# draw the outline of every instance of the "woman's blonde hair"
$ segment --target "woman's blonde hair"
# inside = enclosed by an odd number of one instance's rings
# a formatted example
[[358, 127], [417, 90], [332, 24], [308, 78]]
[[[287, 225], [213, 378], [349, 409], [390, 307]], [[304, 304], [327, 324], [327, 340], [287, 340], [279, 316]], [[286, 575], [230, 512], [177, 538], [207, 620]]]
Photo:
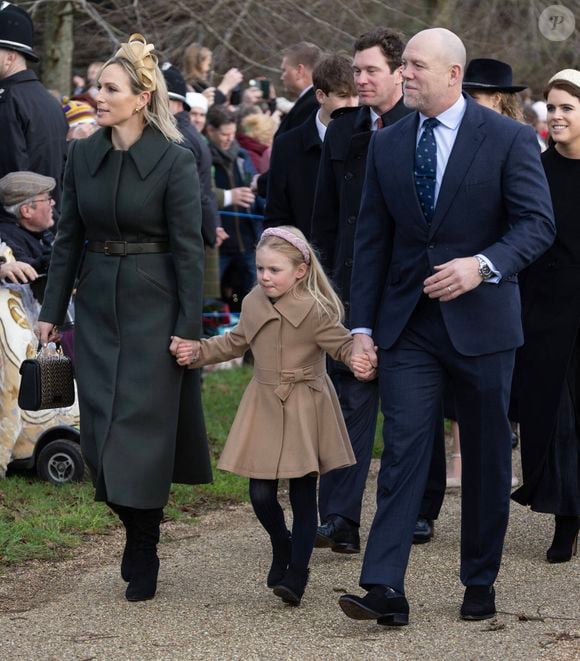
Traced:
[[513, 92], [500, 92], [500, 104], [501, 114], [515, 120], [524, 123], [524, 118], [522, 104], [518, 94]]
[[137, 95], [143, 92], [150, 92], [150, 101], [142, 110], [144, 121], [161, 132], [167, 140], [179, 143], [183, 142], [183, 136], [177, 128], [175, 119], [170, 110], [168, 93], [164, 77], [158, 66], [157, 56], [153, 52], [153, 44], [148, 44], [143, 36], [138, 34], [132, 34], [127, 43], [122, 44], [118, 51], [103, 65], [99, 78], [103, 70], [109, 66], [115, 64], [119, 65], [128, 75], [132, 93]]
[[264, 145], [271, 146], [277, 127], [274, 119], [270, 116], [260, 112], [247, 115], [240, 120], [240, 128], [243, 133], [254, 139]]
[[277, 229], [289, 232], [302, 241], [309, 256], [309, 264], [306, 260], [304, 255], [298, 247], [281, 237], [273, 235], [262, 236], [256, 247], [256, 251], [263, 247], [266, 247], [279, 252], [288, 258], [296, 268], [305, 262], [309, 268], [305, 276], [296, 282], [291, 291], [293, 295], [299, 297], [301, 293], [308, 292], [320, 306], [321, 311], [334, 321], [341, 322], [344, 318], [344, 308], [321, 265], [315, 251], [298, 228], [291, 226], [281, 226]]
[[185, 49], [183, 64], [184, 76], [187, 82], [205, 79], [201, 68], [203, 63], [208, 57], [211, 58], [212, 54], [210, 49], [197, 43], [193, 43]]

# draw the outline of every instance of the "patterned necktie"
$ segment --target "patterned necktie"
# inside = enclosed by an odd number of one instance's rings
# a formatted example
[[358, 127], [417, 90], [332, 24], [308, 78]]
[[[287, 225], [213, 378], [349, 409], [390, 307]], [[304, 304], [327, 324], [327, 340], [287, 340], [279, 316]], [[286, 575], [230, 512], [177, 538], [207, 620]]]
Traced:
[[375, 124], [376, 130], [382, 129], [384, 125], [384, 124], [383, 120], [381, 116], [378, 116], [376, 120], [375, 119]]
[[433, 128], [440, 124], [439, 120], [435, 118], [429, 118], [423, 122], [422, 132], [417, 146], [414, 171], [415, 183], [419, 201], [425, 217], [426, 221], [430, 222], [434, 212], [435, 204], [435, 194], [437, 163], [437, 147]]

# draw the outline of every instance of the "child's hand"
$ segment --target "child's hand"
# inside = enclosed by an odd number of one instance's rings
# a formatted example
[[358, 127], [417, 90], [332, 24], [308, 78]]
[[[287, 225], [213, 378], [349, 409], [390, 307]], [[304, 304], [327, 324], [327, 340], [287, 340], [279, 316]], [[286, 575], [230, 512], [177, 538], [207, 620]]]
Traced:
[[194, 340], [192, 341], [181, 341], [178, 345], [175, 354], [177, 362], [180, 366], [186, 366], [193, 363], [199, 359], [201, 345], [199, 341]]
[[376, 370], [372, 364], [369, 355], [366, 353], [357, 354], [352, 357], [351, 362], [352, 370], [356, 378], [361, 381], [370, 381], [376, 378]]

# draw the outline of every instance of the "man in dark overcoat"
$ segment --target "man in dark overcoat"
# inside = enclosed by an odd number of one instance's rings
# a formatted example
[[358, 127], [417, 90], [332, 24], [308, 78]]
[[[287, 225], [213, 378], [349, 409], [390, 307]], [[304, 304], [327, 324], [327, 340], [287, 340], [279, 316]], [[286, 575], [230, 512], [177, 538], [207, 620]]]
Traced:
[[323, 140], [333, 111], [346, 106], [356, 107], [358, 98], [353, 78], [350, 59], [337, 54], [326, 57], [318, 63], [313, 72], [313, 81], [316, 97], [319, 107], [303, 124], [277, 137], [274, 142], [270, 164], [264, 226], [269, 227], [284, 225], [291, 225], [300, 229], [309, 240], [310, 236], [312, 212]]
[[[401, 77], [399, 67], [404, 44], [400, 34], [388, 28], [378, 28], [361, 36], [354, 44], [354, 77], [361, 107], [338, 110], [326, 133], [321, 160], [312, 221], [312, 241], [320, 251], [322, 264], [332, 280], [345, 306], [347, 327], [350, 322], [350, 285], [355, 231], [365, 175], [367, 149], [374, 131], [381, 127], [393, 124], [408, 113], [402, 102]], [[356, 466], [326, 474], [320, 481], [319, 506], [321, 525], [317, 539], [317, 546], [330, 546], [337, 552], [355, 553], [360, 550], [359, 531], [362, 501], [372, 454], [378, 410], [378, 382], [360, 382], [341, 363], [329, 362], [329, 373], [337, 390], [357, 461]], [[429, 541], [432, 534], [432, 521], [437, 518], [445, 491], [445, 466], [443, 420], [437, 429], [438, 440], [434, 447], [433, 470], [418, 521], [417, 542]]]
[[3, 2], [0, 15], [0, 177], [21, 170], [30, 171], [54, 178], [57, 183], [54, 194], [57, 212], [60, 208], [61, 187], [67, 149], [66, 138], [68, 127], [64, 114], [59, 103], [42, 85], [34, 72], [27, 70], [27, 61], [38, 62], [40, 58], [33, 52], [33, 25], [29, 15], [22, 8]]

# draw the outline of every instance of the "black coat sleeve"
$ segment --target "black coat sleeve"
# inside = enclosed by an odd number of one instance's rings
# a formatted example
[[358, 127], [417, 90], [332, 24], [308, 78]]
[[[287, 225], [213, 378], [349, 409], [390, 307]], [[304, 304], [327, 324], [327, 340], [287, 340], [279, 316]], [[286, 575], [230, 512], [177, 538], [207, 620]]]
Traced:
[[267, 190], [264, 227], [270, 227], [295, 224], [288, 192], [289, 162], [285, 143], [283, 135], [274, 142], [271, 156]]

